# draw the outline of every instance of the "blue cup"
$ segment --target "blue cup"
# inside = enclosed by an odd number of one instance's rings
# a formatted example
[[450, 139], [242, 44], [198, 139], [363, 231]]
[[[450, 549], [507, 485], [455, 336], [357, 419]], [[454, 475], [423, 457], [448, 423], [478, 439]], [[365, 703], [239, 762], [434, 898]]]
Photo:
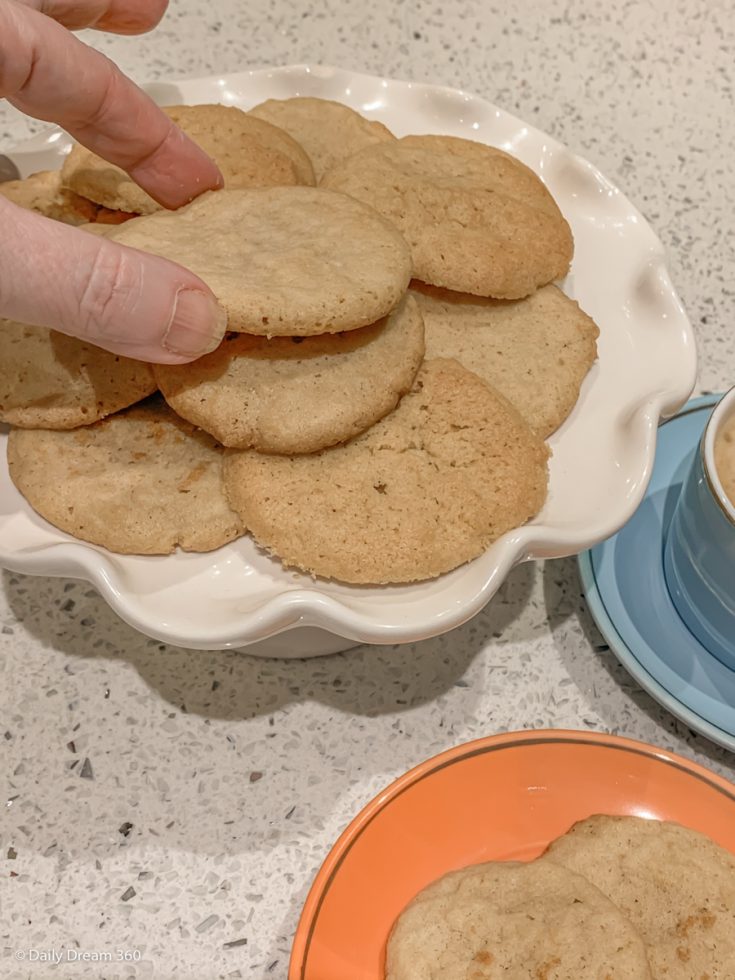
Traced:
[[708, 421], [686, 477], [669, 527], [664, 550], [664, 568], [667, 586], [677, 611], [690, 631], [705, 648], [729, 668], [735, 671], [735, 506], [726, 494], [716, 471], [714, 450], [718, 434], [726, 422], [735, 415], [735, 387], [719, 401]]

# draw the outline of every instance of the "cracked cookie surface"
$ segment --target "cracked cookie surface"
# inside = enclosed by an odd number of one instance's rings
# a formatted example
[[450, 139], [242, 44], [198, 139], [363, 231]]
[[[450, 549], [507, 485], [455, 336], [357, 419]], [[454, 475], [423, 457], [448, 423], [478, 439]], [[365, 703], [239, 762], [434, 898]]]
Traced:
[[178, 418], [162, 401], [156, 398], [90, 426], [67, 432], [13, 429], [8, 440], [8, 463], [12, 481], [36, 511], [56, 527], [81, 539], [122, 554], [170, 554], [176, 546], [195, 552], [208, 552], [238, 537], [244, 531], [238, 517], [227, 505], [222, 484], [222, 449], [211, 437]]
[[224, 464], [227, 496], [258, 543], [290, 565], [311, 573], [348, 582], [376, 584], [407, 582], [434, 577], [476, 557], [503, 533], [522, 524], [538, 512], [546, 495], [548, 450], [512, 406], [477, 377], [453, 360], [425, 361], [412, 388], [392, 413], [348, 443], [311, 455], [296, 457], [269, 456], [251, 451], [230, 451]]

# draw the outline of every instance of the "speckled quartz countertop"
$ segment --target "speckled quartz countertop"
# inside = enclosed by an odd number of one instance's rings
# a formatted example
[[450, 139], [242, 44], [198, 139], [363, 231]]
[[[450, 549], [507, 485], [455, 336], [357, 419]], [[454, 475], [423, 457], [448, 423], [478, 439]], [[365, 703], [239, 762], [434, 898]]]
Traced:
[[[0, 598], [0, 727], [2, 802], [0, 829], [0, 973], [4, 978], [285, 978], [292, 934], [311, 879], [336, 836], [357, 810], [394, 776], [447, 746], [502, 730], [548, 726], [619, 732], [673, 749], [733, 778], [733, 757], [681, 726], [636, 686], [604, 646], [584, 607], [574, 559], [517, 567], [484, 614], [447, 636], [403, 648], [367, 648], [312, 661], [266, 661], [235, 653], [201, 653], [165, 647], [128, 629], [83, 583], [3, 574]], [[671, 272], [698, 333], [701, 357], [700, 388], [718, 390], [735, 382], [735, 128], [732, 117], [735, 30], [729, 4], [695, 0], [639, 0], [495, 5], [484, 0], [318, 0], [176, 1], [161, 29], [147, 39], [89, 38], [139, 81], [309, 61], [458, 86], [478, 92], [551, 133], [593, 161], [624, 189], [654, 225], [668, 249]], [[127, 966], [21, 964], [14, 951], [75, 946], [85, 950], [139, 949], [141, 961]], [[28, 134], [30, 125], [7, 107], [0, 107], [0, 149]]]

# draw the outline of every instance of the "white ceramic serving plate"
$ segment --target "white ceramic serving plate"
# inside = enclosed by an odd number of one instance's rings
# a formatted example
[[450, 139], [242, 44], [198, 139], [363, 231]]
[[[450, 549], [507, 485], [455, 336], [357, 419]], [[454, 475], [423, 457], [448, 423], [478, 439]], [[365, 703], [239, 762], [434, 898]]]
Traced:
[[[585, 381], [575, 412], [551, 439], [550, 493], [544, 509], [533, 522], [502, 537], [479, 559], [433, 581], [402, 587], [350, 587], [289, 572], [245, 538], [209, 555], [176, 554], [166, 558], [122, 557], [74, 540], [38, 518], [11, 485], [5, 462], [5, 433], [0, 433], [0, 565], [25, 573], [74, 577], [91, 581], [122, 618], [149, 636], [188, 647], [210, 649], [258, 644], [251, 651], [270, 656], [309, 656], [347, 648], [357, 642], [405, 643], [445, 632], [470, 618], [489, 601], [515, 563], [529, 559], [564, 556], [582, 551], [617, 531], [637, 508], [651, 475], [658, 421], [676, 411], [688, 398], [696, 376], [696, 353], [690, 324], [667, 275], [662, 245], [639, 212], [600, 172], [556, 141], [477, 96], [450, 89], [378, 78], [325, 67], [293, 66], [147, 87], [160, 104], [220, 102], [248, 108], [267, 98], [312, 95], [338, 100], [388, 125], [396, 134], [437, 133], [466, 137], [496, 145], [518, 156], [544, 179], [572, 227], [576, 244], [574, 264], [563, 288], [599, 323], [599, 359]], [[69, 138], [57, 131], [49, 131], [23, 144], [12, 155], [23, 173], [59, 166]]]

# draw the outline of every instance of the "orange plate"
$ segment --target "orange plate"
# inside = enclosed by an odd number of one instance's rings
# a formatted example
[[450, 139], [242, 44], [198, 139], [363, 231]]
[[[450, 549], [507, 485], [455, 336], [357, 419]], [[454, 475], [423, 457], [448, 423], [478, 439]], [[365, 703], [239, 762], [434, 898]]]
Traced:
[[296, 934], [288, 980], [383, 980], [385, 944], [395, 918], [418, 891], [447, 871], [491, 859], [532, 859], [576, 821], [596, 813], [623, 814], [676, 821], [703, 832], [735, 854], [735, 785], [684, 758], [636, 741], [594, 733], [554, 730], [509, 733], [467, 743], [436, 756], [402, 776], [365, 807], [342, 834], [320, 870], [308, 895]]

